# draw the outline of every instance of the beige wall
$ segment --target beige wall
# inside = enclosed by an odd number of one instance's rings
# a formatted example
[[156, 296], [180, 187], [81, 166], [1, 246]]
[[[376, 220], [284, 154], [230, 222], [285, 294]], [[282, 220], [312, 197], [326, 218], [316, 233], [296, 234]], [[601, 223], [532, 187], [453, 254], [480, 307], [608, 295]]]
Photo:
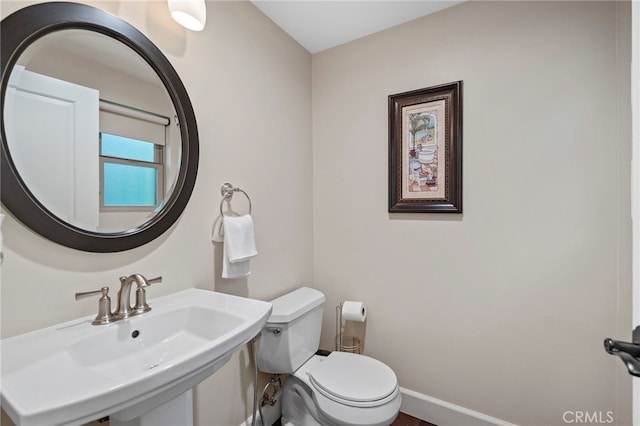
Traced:
[[[138, 249], [116, 254], [90, 254], [64, 248], [41, 238], [8, 216], [3, 223], [5, 260], [1, 270], [2, 338], [82, 316], [96, 314], [97, 300], [74, 301], [74, 293], [109, 285], [115, 294], [119, 276], [138, 272], [148, 276], [163, 275], [163, 283], [149, 290], [149, 299], [190, 287], [202, 288], [268, 300], [312, 279], [311, 58], [309, 54], [248, 2], [208, 2], [208, 23], [203, 33], [185, 31], [169, 17], [166, 2], [119, 2], [94, 2], [94, 4], [127, 20], [143, 32], [162, 50], [179, 73], [191, 98], [198, 122], [200, 141], [200, 159], [198, 177], [193, 195], [178, 223], [156, 241]], [[259, 255], [252, 262], [252, 276], [243, 280], [220, 280], [221, 248], [211, 243], [211, 229], [219, 209], [220, 185], [226, 181], [241, 187], [251, 195]], [[248, 350], [242, 350], [221, 370], [197, 388], [197, 424], [202, 425], [237, 425], [251, 413], [252, 374], [248, 366]], [[2, 1], [2, 18], [26, 4]], [[231, 204], [240, 210], [246, 207], [239, 198]]]
[[[405, 388], [507, 421], [525, 425], [560, 425], [564, 411], [614, 411], [617, 424], [630, 424], [630, 383], [621, 363], [602, 350], [604, 336], [630, 337], [629, 100], [629, 4], [610, 2], [470, 2], [313, 56], [314, 272], [315, 286], [327, 294], [322, 345], [331, 348], [334, 331], [334, 306], [341, 300], [365, 300], [368, 306], [365, 352], [391, 365]], [[464, 83], [464, 215], [387, 214], [387, 95], [463, 79]]]
[[[365, 352], [393, 366], [402, 387], [524, 426], [562, 424], [562, 413], [567, 410], [614, 411], [617, 425], [630, 424], [630, 384], [620, 362], [602, 350], [603, 337], [630, 338], [630, 307], [628, 51], [628, 26], [628, 4], [585, 2], [530, 3], [526, 2], [467, 3], [311, 57], [251, 5], [244, 2], [208, 2], [208, 25], [203, 33], [186, 32], [169, 19], [165, 2], [94, 2], [137, 26], [165, 53], [183, 79], [197, 115], [201, 150], [200, 168], [194, 194], [179, 222], [165, 235], [144, 247], [119, 254], [87, 254], [60, 247], [39, 237], [9, 217], [4, 222], [5, 260], [1, 273], [2, 338], [95, 312], [93, 301], [74, 302], [72, 293], [109, 284], [115, 292], [118, 276], [135, 272], [164, 275], [164, 283], [150, 290], [150, 298], [192, 286], [268, 300], [302, 283], [312, 283], [328, 295], [322, 345], [330, 349], [334, 331], [334, 305], [347, 298], [368, 302]], [[387, 95], [464, 79], [464, 215], [387, 214]], [[260, 254], [252, 263], [253, 275], [247, 280], [225, 282], [220, 279], [221, 251], [209, 238], [219, 204], [219, 184], [228, 180], [248, 191], [252, 198]], [[197, 388], [196, 400], [198, 425], [238, 425], [250, 412], [251, 372], [245, 349], [224, 368]], [[1, 17], [25, 4], [1, 1]]]

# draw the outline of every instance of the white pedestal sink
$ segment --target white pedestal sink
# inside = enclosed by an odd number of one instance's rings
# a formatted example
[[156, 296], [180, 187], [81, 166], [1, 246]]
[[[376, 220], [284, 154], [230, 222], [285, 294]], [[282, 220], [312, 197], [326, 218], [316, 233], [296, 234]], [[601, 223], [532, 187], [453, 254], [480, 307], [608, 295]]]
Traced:
[[72, 321], [0, 341], [2, 364], [0, 391], [2, 406], [15, 423], [26, 426], [81, 424], [109, 415], [112, 426], [159, 425], [158, 419], [170, 420], [172, 415], [187, 415], [168, 424], [188, 425], [192, 420], [192, 404], [191, 389], [226, 363], [233, 353], [259, 333], [271, 312], [271, 303], [203, 290], [191, 289], [151, 300], [152, 311], [144, 314], [106, 325], [92, 326], [93, 316]]

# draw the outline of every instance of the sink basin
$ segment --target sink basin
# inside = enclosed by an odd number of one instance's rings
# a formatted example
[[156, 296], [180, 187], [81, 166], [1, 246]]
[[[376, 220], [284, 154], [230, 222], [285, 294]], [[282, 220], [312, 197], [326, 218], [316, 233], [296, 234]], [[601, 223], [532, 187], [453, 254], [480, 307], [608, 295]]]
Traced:
[[115, 416], [120, 421], [130, 420], [175, 398], [212, 374], [226, 363], [233, 353], [259, 333], [271, 312], [271, 303], [197, 289], [190, 289], [151, 300], [152, 310], [144, 314], [102, 326], [91, 326], [92, 316], [68, 322], [0, 341], [2, 363], [0, 392], [2, 405], [14, 422], [24, 426], [48, 424], [82, 424], [108, 415]]

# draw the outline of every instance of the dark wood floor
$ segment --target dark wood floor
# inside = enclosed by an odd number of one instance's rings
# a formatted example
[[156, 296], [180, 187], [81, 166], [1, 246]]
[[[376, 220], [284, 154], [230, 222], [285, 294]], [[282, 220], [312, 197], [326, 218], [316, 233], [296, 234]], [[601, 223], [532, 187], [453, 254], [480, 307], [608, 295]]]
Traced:
[[[403, 413], [399, 413], [399, 414], [395, 421], [389, 426], [437, 426], [433, 424], [416, 418], [415, 418]], [[272, 426], [281, 426], [280, 419]]]
[[431, 423], [415, 418], [403, 413], [399, 413], [398, 417], [396, 419], [391, 426], [436, 426]]

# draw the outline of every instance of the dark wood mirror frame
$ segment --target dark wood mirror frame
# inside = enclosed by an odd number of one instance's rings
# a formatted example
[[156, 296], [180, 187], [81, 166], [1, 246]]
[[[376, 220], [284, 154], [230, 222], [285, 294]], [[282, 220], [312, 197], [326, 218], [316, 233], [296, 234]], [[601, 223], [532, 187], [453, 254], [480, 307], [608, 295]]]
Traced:
[[48, 211], [28, 189], [19, 174], [11, 158], [5, 132], [4, 120], [1, 120], [1, 161], [0, 165], [1, 181], [0, 191], [2, 204], [18, 220], [37, 233], [50, 240], [65, 246], [84, 251], [105, 253], [122, 251], [141, 246], [157, 238], [170, 228], [184, 210], [194, 188], [198, 168], [199, 146], [197, 124], [191, 103], [185, 88], [177, 73], [164, 55], [147, 37], [134, 27], [121, 19], [97, 8], [80, 4], [64, 2], [52, 2], [29, 6], [19, 10], [3, 19], [0, 26], [1, 58], [0, 114], [4, 114], [5, 95], [12, 68], [25, 49], [36, 40], [52, 32], [68, 29], [82, 29], [103, 34], [121, 42], [138, 54], [151, 66], [163, 83], [174, 105], [180, 127], [181, 145], [181, 162], [175, 187], [162, 209], [146, 223], [123, 232], [101, 233], [81, 229], [63, 221]]

